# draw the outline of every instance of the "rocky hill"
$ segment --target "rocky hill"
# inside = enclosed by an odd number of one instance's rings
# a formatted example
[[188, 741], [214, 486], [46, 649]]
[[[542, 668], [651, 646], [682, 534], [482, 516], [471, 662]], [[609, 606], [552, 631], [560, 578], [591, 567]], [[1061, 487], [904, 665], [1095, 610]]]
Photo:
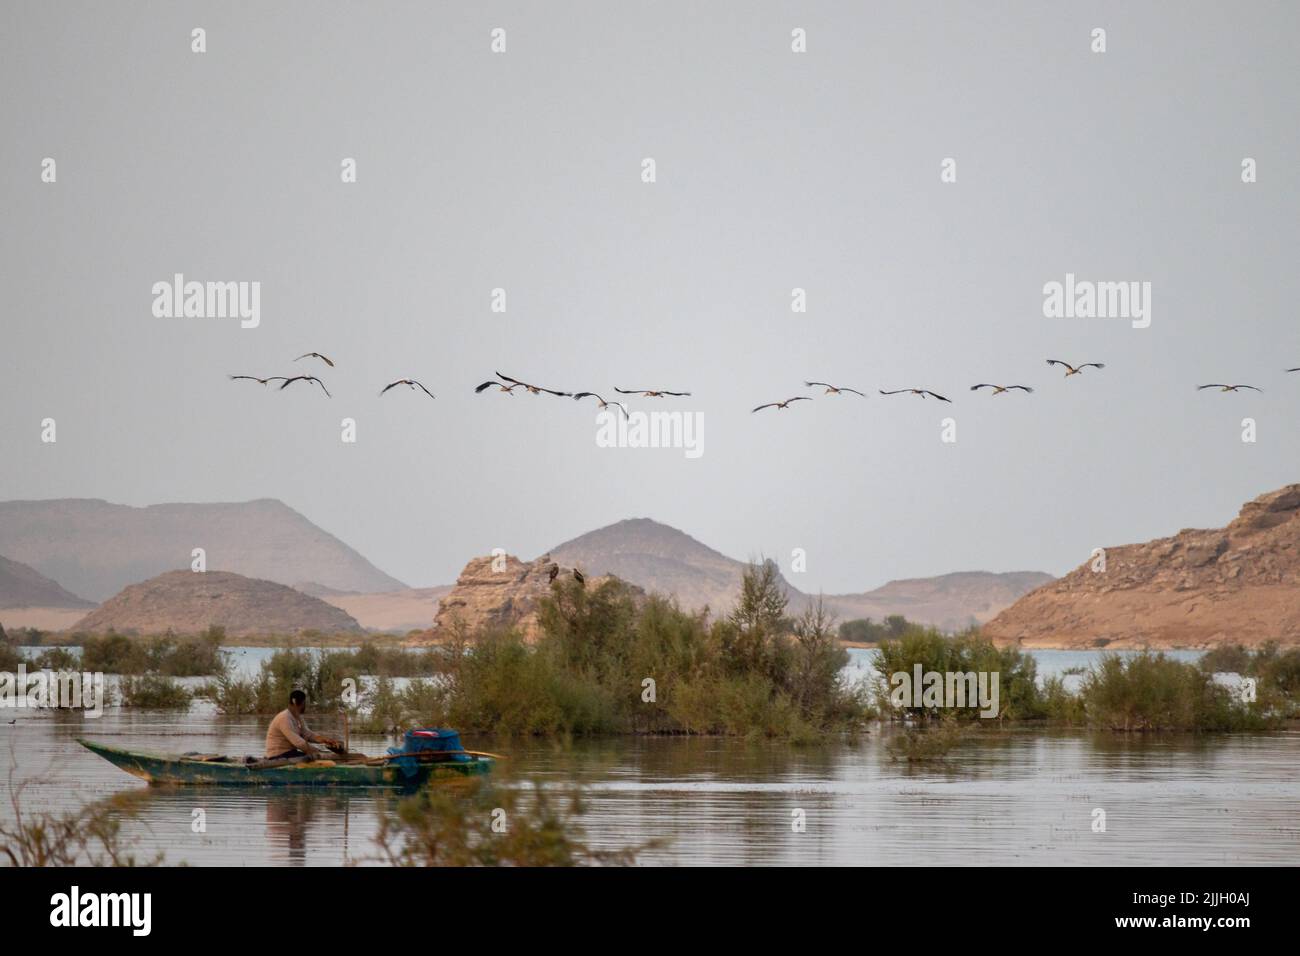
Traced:
[[[679, 530], [647, 518], [628, 519], [582, 535], [552, 549], [550, 555], [562, 565], [579, 567], [589, 574], [613, 574], [650, 592], [675, 595], [682, 608], [697, 610], [707, 606], [716, 614], [729, 612], [739, 594], [745, 563], [723, 555]], [[936, 577], [894, 581], [866, 593], [825, 595], [825, 604], [841, 620], [869, 617], [877, 619], [899, 613], [911, 620], [953, 630], [987, 620], [1030, 590], [1054, 579], [1041, 572], [997, 573], [978, 571], [947, 574]], [[802, 608], [811, 598], [783, 579], [792, 610]]]
[[150, 634], [171, 630], [177, 633], [199, 633], [211, 625], [223, 626], [229, 636], [257, 634], [292, 634], [311, 629], [327, 633], [362, 631], [357, 621], [340, 609], [282, 584], [219, 571], [198, 572], [170, 571], [125, 589], [75, 624], [74, 630], [103, 633], [109, 630]]
[[1091, 559], [1066, 576], [1027, 595], [984, 626], [984, 633], [999, 642], [1016, 642], [1026, 646], [1091, 647], [1207, 647], [1226, 642], [1258, 644], [1267, 640], [1300, 643], [1300, 483], [1262, 495], [1242, 507], [1237, 518], [1222, 529], [1181, 531], [1176, 535], [1146, 543], [1105, 548], [1105, 570], [1095, 570]]
[[55, 581], [41, 574], [27, 565], [0, 556], [0, 609], [17, 608], [89, 608], [94, 606], [93, 602], [87, 601], [66, 590]]
[[[496, 570], [493, 556], [475, 557], [468, 562], [450, 592], [441, 599], [432, 629], [422, 636], [428, 640], [440, 640], [452, 633], [456, 624], [461, 623], [469, 635], [484, 627], [515, 627], [531, 642], [539, 633], [538, 614], [539, 600], [550, 592], [549, 570], [554, 562], [561, 564], [561, 575], [572, 575], [572, 569], [546, 555], [527, 564], [508, 554]], [[587, 576], [586, 587], [596, 588], [610, 576]]]
[[404, 589], [405, 585], [380, 571], [354, 550], [278, 500], [264, 499], [239, 503], [161, 504], [138, 508], [89, 499], [54, 499], [50, 500], [0, 502], [0, 538], [6, 555], [52, 578], [71, 591], [95, 601], [104, 600], [126, 586], [170, 570], [190, 568], [192, 549], [204, 548], [208, 571], [226, 571], [288, 585], [305, 580], [344, 592], [377, 592]]
[[863, 594], [827, 595], [826, 602], [842, 620], [869, 618], [879, 620], [898, 613], [910, 620], [953, 631], [962, 629], [972, 624], [982, 624], [1029, 592], [1054, 580], [1050, 574], [1032, 571], [1000, 573], [973, 571], [948, 573], [934, 577], [895, 580]]

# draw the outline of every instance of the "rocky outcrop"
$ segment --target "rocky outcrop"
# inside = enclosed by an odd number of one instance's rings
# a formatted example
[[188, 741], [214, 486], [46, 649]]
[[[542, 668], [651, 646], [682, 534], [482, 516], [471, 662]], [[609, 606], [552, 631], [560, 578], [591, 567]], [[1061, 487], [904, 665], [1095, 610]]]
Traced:
[[[548, 555], [526, 563], [513, 556], [505, 555], [500, 557], [486, 556], [471, 559], [460, 574], [454, 587], [440, 601], [433, 629], [424, 633], [422, 639], [435, 641], [444, 639], [461, 627], [468, 636], [486, 628], [515, 628], [531, 643], [540, 635], [538, 616], [541, 599], [551, 593], [550, 569], [556, 562]], [[613, 575], [587, 576], [585, 586], [594, 590]], [[573, 567], [561, 565], [557, 582], [573, 575]]]
[[56, 582], [24, 564], [0, 556], [0, 609], [19, 608], [94, 608], [93, 602], [87, 601], [68, 591]]
[[1180, 531], [1177, 535], [1145, 543], [1104, 549], [1104, 565], [1092, 558], [1066, 576], [1025, 596], [984, 626], [983, 632], [996, 641], [1033, 646], [1086, 647], [1207, 647], [1231, 641], [1254, 645], [1270, 640], [1300, 644], [1300, 487], [1298, 483], [1266, 494], [1244, 505], [1236, 519], [1222, 529]]
[[101, 633], [111, 630], [152, 634], [170, 630], [180, 634], [198, 633], [213, 625], [224, 627], [229, 637], [262, 634], [294, 634], [311, 629], [322, 633], [361, 632], [359, 623], [342, 609], [283, 585], [226, 572], [171, 571], [125, 589], [78, 622], [73, 630]]

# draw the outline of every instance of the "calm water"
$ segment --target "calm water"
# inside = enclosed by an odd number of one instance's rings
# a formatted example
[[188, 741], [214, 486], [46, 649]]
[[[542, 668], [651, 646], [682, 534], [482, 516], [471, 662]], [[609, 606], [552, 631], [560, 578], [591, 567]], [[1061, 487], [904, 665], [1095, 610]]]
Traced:
[[[562, 744], [467, 737], [467, 747], [507, 753], [515, 781], [586, 787], [584, 824], [589, 842], [609, 848], [660, 838], [667, 845], [642, 857], [647, 864], [1297, 864], [1300, 855], [1300, 733], [1215, 737], [1094, 735], [1084, 732], [1018, 730], [983, 736], [958, 750], [947, 768], [914, 769], [890, 761], [883, 749], [884, 727], [852, 743], [805, 747], [724, 739], [618, 738]], [[264, 719], [216, 717], [197, 708], [185, 716], [111, 709], [99, 720], [57, 711], [0, 711], [0, 751], [16, 759], [15, 782], [26, 780], [25, 805], [67, 810], [126, 789], [147, 792], [142, 818], [124, 828], [141, 855], [163, 852], [171, 864], [336, 865], [373, 858], [376, 821], [394, 799], [377, 793], [205, 788], [150, 788], [79, 747], [73, 738], [84, 735], [126, 748], [157, 751], [260, 752]], [[1055, 673], [1096, 660], [1093, 652], [1035, 652], [1042, 672]], [[389, 740], [353, 736], [354, 748], [378, 754]], [[207, 833], [191, 832], [192, 810], [206, 810]], [[1091, 832], [1093, 808], [1106, 810], [1106, 833]], [[241, 670], [270, 653], [247, 648]], [[806, 831], [791, 831], [794, 810], [805, 811]], [[864, 666], [868, 652], [854, 652], [854, 667]], [[322, 730], [334, 718], [317, 717]], [[7, 800], [0, 817], [13, 816]]]

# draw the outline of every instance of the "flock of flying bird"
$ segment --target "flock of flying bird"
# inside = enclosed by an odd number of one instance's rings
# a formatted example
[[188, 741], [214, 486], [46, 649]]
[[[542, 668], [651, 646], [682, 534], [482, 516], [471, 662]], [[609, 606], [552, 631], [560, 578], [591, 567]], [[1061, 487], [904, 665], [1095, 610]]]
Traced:
[[[617, 407], [626, 417], [628, 408], [620, 401], [608, 401], [594, 391], [569, 392], [539, 386], [496, 372], [496, 378], [481, 383], [473, 390], [478, 394], [493, 388], [510, 396], [519, 388], [532, 395], [548, 394], [559, 397], [570, 397], [577, 401], [594, 397], [599, 408]], [[230, 380], [252, 380], [264, 386], [271, 382], [280, 382], [279, 391], [298, 381], [318, 384], [327, 397], [332, 397], [322, 380], [315, 375], [305, 375], [260, 377], [251, 375], [229, 375]], [[687, 397], [692, 392], [661, 389], [624, 389], [615, 387], [614, 391], [622, 395], [639, 395], [646, 398]], [[856, 389], [817, 381], [805, 381], [806, 388], [823, 387], [825, 395], [854, 394], [865, 398], [867, 394]], [[931, 397], [950, 404], [952, 400], [926, 388], [903, 388], [892, 390], [878, 390], [881, 395], [913, 394], [923, 398]], [[1066, 379], [1088, 368], [1104, 369], [1104, 363], [1090, 362], [1075, 365], [1056, 359], [1047, 359], [1047, 365], [1064, 367]], [[991, 389], [994, 396], [1016, 390], [1031, 394], [1035, 389], [1026, 385], [1002, 385], [990, 383], [972, 385], [970, 390]], [[412, 390], [419, 389], [432, 399], [436, 397], [421, 382], [410, 378], [402, 378], [385, 385], [380, 392], [380, 396], [403, 384]], [[1234, 392], [1244, 389], [1263, 391], [1255, 385], [1213, 383], [1198, 386], [1197, 390], [1216, 388], [1224, 392]], [[795, 396], [782, 401], [765, 403], [753, 408], [752, 413], [769, 408], [785, 409], [797, 401], [812, 400], [811, 396]], [[312, 358], [317, 359], [334, 369], [335, 363], [322, 353], [312, 351], [299, 356], [294, 362]], [[1300, 372], [1298, 367], [1284, 370], [1288, 372]]]

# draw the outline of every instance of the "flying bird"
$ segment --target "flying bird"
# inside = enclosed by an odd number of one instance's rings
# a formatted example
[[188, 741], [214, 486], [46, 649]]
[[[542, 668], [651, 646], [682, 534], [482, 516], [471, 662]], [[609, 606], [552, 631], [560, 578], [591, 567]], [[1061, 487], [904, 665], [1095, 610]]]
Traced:
[[315, 376], [305, 375], [286, 378], [280, 387], [280, 391], [297, 381], [303, 381], [314, 382], [319, 385], [328, 397], [332, 397], [322, 381]]
[[539, 394], [543, 392], [557, 396], [564, 397], [571, 397], [573, 393], [558, 391], [529, 384], [505, 375], [499, 372], [495, 372], [498, 378], [524, 388], [531, 394]]
[[671, 396], [675, 397], [690, 396], [691, 392], [683, 392], [671, 391], [660, 389], [656, 390], [650, 389], [626, 390], [616, 387], [614, 391], [624, 394], [639, 394], [645, 397], [658, 397]]
[[951, 403], [951, 400], [931, 391], [924, 389], [908, 388], [890, 391], [879, 390], [881, 395], [893, 395], [903, 393], [907, 393], [920, 395], [923, 399], [928, 396], [932, 396], [941, 401]]
[[503, 382], [493, 380], [482, 383], [474, 389], [476, 393], [480, 393], [489, 388], [495, 385], [501, 392], [512, 395], [515, 388], [520, 387], [516, 384], [507, 385]]
[[1287, 372], [1293, 372], [1300, 371], [1300, 368], [1293, 368], [1285, 370]]
[[575, 400], [580, 400], [586, 397], [595, 397], [598, 402], [598, 406], [602, 409], [612, 406], [619, 408], [626, 417], [628, 413], [626, 408], [622, 403], [616, 402], [611, 403], [606, 401], [596, 393], [592, 392], [582, 392], [574, 395]]
[[793, 402], [801, 400], [813, 400], [807, 396], [798, 396], [786, 400], [782, 402], [776, 402], [764, 404], [754, 408], [751, 412], [752, 413], [768, 407], [773, 407], [781, 409], [785, 409]]
[[229, 375], [230, 380], [253, 380], [265, 386], [269, 381], [284, 381], [286, 377], [280, 376], [276, 376], [264, 378], [248, 375]]
[[298, 361], [304, 358], [312, 357], [317, 358], [325, 362], [330, 367], [334, 367], [335, 363], [324, 355], [318, 352], [310, 352], [302, 355], [295, 359], [294, 361]]
[[1242, 384], [1238, 385], [1230, 385], [1215, 383], [1197, 386], [1197, 390], [1202, 390], [1212, 388], [1218, 388], [1223, 392], [1234, 392], [1244, 388], [1263, 392], [1262, 389], [1251, 385]]
[[824, 394], [839, 394], [845, 392], [850, 392], [866, 398], [864, 393], [852, 388], [835, 386], [822, 382], [812, 382], [806, 381], [805, 385], [809, 387], [818, 386], [823, 386], [826, 390]]
[[415, 380], [407, 379], [402, 379], [391, 383], [384, 387], [380, 393], [381, 396], [391, 389], [399, 385], [407, 385], [410, 389], [418, 388], [425, 392], [431, 399], [436, 397], [432, 393], [419, 382]]
[[1006, 386], [985, 383], [971, 386], [971, 392], [987, 387], [994, 389], [992, 394], [997, 395], [1015, 389], [1023, 390], [1027, 393], [1031, 393], [1035, 390], [1031, 387], [1020, 385]]
[[1105, 367], [1103, 363], [1085, 363], [1076, 367], [1060, 360], [1048, 359], [1046, 364], [1050, 365], [1061, 365], [1067, 369], [1065, 377], [1078, 374], [1085, 368], [1090, 367], [1101, 369]]

